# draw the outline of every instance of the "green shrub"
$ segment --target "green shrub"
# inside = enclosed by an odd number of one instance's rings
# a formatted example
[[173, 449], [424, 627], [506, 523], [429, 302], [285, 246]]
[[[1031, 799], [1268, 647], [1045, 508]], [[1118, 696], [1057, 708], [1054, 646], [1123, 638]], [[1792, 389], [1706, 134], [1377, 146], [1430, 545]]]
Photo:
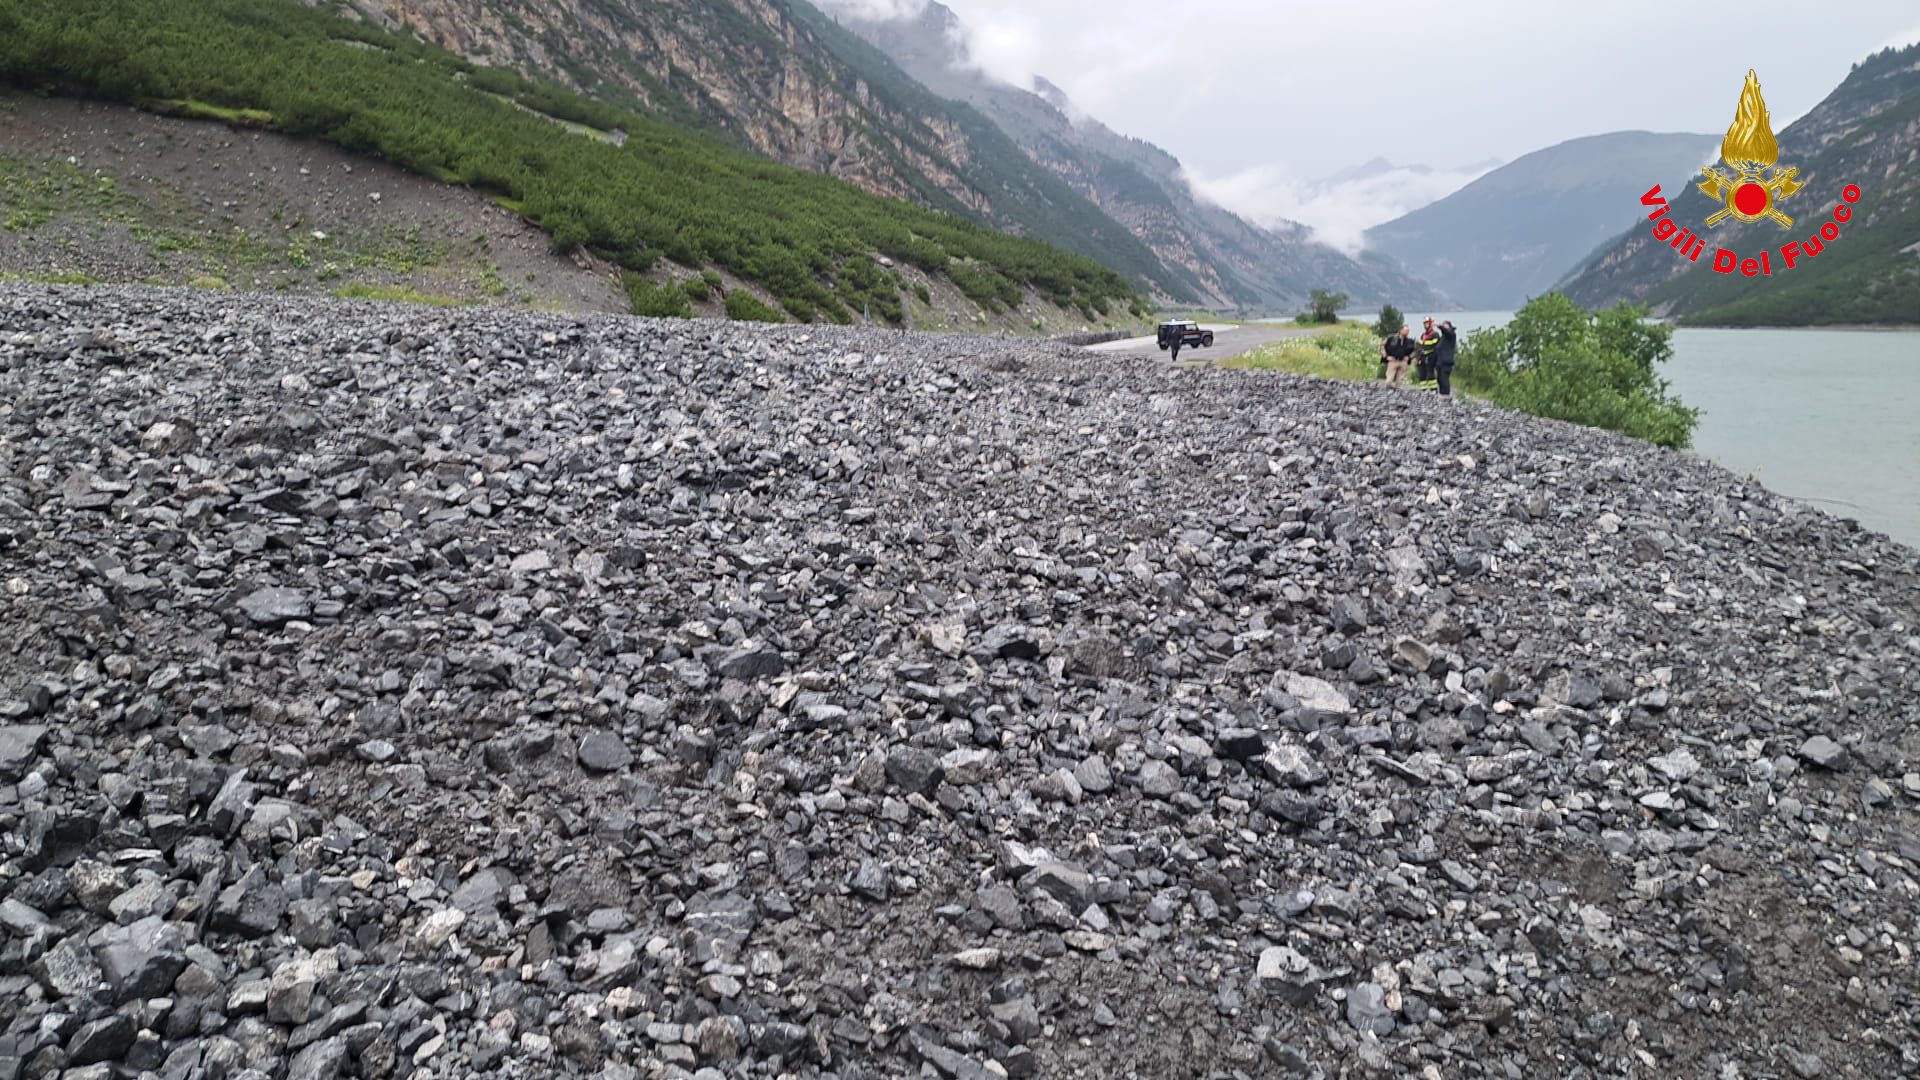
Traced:
[[785, 318], [780, 311], [764, 303], [747, 291], [735, 289], [725, 295], [725, 309], [729, 318], [734, 320], [779, 323], [786, 322]]
[[711, 299], [712, 288], [703, 277], [694, 277], [686, 279], [679, 284], [681, 288], [689, 300], [693, 302], [704, 302]]
[[1668, 384], [1655, 369], [1672, 357], [1671, 326], [1646, 321], [1644, 311], [1626, 304], [1591, 314], [1561, 294], [1551, 293], [1528, 302], [1505, 328], [1474, 333], [1461, 351], [1454, 375], [1457, 386], [1527, 413], [1619, 432], [1679, 450], [1689, 446], [1700, 415], [1671, 395]]
[[1349, 299], [1348, 294], [1322, 289], [1313, 289], [1309, 299], [1309, 310], [1296, 315], [1296, 322], [1304, 325], [1317, 324], [1333, 324], [1339, 322], [1339, 311], [1345, 307]]
[[691, 304], [684, 290], [673, 284], [659, 285], [637, 274], [628, 273], [622, 276], [633, 314], [641, 316], [687, 318], [692, 316]]

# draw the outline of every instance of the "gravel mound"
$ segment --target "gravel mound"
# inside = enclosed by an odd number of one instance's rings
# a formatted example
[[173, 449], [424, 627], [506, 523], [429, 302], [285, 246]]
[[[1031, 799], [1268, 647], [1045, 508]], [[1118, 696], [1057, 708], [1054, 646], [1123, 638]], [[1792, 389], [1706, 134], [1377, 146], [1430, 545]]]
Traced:
[[163, 291], [3, 288], [0, 307], [0, 1078], [516, 1077], [1865, 1076], [1920, 1075], [1920, 557], [1684, 455], [1462, 401], [1263, 374], [1185, 371], [1028, 344], [870, 332], [442, 311]]

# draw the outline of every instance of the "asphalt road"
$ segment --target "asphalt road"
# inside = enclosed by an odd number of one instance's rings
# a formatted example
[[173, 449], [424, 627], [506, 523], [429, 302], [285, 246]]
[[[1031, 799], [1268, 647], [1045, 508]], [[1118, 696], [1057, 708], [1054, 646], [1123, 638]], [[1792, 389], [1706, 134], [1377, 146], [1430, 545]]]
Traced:
[[[1180, 365], [1217, 363], [1278, 341], [1311, 335], [1323, 329], [1261, 323], [1240, 324], [1202, 324], [1203, 329], [1212, 330], [1215, 335], [1215, 345], [1205, 348], [1186, 346], [1181, 351]], [[1089, 346], [1088, 351], [1143, 357], [1165, 356], [1152, 335]]]

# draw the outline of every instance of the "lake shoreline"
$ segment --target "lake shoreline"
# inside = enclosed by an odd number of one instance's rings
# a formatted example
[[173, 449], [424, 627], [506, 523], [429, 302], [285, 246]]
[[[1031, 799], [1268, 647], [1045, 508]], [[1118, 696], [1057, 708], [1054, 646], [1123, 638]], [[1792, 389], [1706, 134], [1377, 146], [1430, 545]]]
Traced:
[[[1920, 380], [1920, 327], [1868, 324], [1859, 326], [1739, 327], [1674, 326], [1674, 356], [1659, 372], [1681, 401], [1703, 412], [1688, 453], [1791, 499], [1911, 548], [1920, 549]], [[1436, 318], [1451, 319], [1466, 334], [1509, 323], [1511, 311], [1434, 312]]]
[[1832, 327], [1777, 328], [1680, 327], [1674, 332], [1674, 357], [1660, 372], [1683, 403], [1703, 410], [1692, 452], [1737, 474], [1749, 476], [1772, 492], [1855, 522], [1904, 546], [1920, 549], [1920, 388], [1911, 377], [1920, 373], [1920, 331], [1865, 334]]
[[1677, 329], [1697, 330], [1776, 332], [1807, 331], [1825, 331], [1907, 333], [1920, 332], [1920, 323], [1904, 324], [1835, 324], [1768, 326], [1747, 326], [1737, 325], [1682, 323], [1662, 320]]

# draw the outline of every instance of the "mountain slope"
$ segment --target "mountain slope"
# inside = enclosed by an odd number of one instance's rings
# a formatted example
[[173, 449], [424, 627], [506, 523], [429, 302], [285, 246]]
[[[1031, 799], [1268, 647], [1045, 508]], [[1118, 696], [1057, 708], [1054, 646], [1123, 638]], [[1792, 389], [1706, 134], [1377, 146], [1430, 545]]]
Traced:
[[1483, 176], [1453, 194], [1366, 232], [1369, 246], [1393, 256], [1456, 301], [1474, 309], [1512, 309], [1542, 291], [1631, 220], [1634, 201], [1655, 180], [1671, 188], [1699, 169], [1717, 148], [1718, 136], [1621, 132], [1571, 140], [1524, 156]]
[[[683, 127], [701, 128], [784, 164], [845, 179], [875, 193], [912, 201], [1040, 240], [1099, 261], [1146, 289], [1183, 301], [1196, 295], [1192, 275], [1169, 268], [1128, 230], [1024, 154], [994, 124], [974, 110], [928, 92], [878, 53], [800, 0], [358, 0], [338, 7], [389, 28], [404, 30], [474, 61], [539, 74], [604, 101], [628, 106]], [[331, 7], [334, 0], [305, 0]]]
[[[757, 285], [796, 319], [850, 321], [869, 309], [890, 323], [904, 322], [907, 293], [944, 278], [987, 311], [1017, 309], [1034, 293], [1092, 318], [1140, 304], [1123, 278], [1092, 261], [787, 167], [676, 128], [492, 69], [482, 71], [439, 49], [278, 0], [37, 0], [0, 7], [0, 82], [79, 92], [267, 126], [385, 158], [416, 172], [485, 192], [545, 228], [558, 250], [586, 248], [636, 274], [656, 269], [663, 258], [691, 270], [715, 265]], [[629, 277], [637, 311], [685, 310], [687, 294]]]
[[[1780, 208], [1796, 220], [1789, 230], [1764, 220], [1749, 224], [1732, 220], [1709, 230], [1699, 224], [1720, 205], [1689, 184], [1683, 191], [1663, 184], [1674, 221], [1703, 233], [1709, 246], [1698, 264], [1682, 261], [1654, 240], [1644, 219], [1572, 270], [1561, 287], [1576, 300], [1592, 305], [1624, 299], [1648, 303], [1659, 313], [1698, 323], [1738, 325], [1807, 325], [1845, 323], [1914, 323], [1920, 316], [1920, 166], [1920, 45], [1880, 52], [1864, 61], [1820, 104], [1778, 134], [1779, 164], [1797, 167], [1804, 189]], [[1851, 219], [1817, 259], [1802, 261], [1790, 272], [1778, 272], [1781, 247], [1816, 234], [1848, 183], [1860, 185], [1864, 193]], [[1725, 247], [1748, 257], [1771, 251], [1777, 272], [1759, 281], [1712, 271], [1714, 248]]]
[[1188, 271], [1215, 306], [1291, 310], [1314, 288], [1326, 287], [1349, 293], [1357, 305], [1386, 300], [1418, 306], [1439, 300], [1434, 291], [1383, 257], [1351, 258], [1315, 240], [1304, 226], [1263, 229], [1195, 195], [1177, 158], [1151, 143], [1121, 135], [1079, 112], [1059, 89], [1040, 79], [1030, 91], [991, 78], [968, 66], [956, 14], [939, 3], [929, 3], [915, 16], [885, 20], [862, 19], [849, 10], [835, 16], [935, 92], [974, 106], [1006, 130], [1022, 150], [1125, 225], [1152, 248], [1165, 264]]

